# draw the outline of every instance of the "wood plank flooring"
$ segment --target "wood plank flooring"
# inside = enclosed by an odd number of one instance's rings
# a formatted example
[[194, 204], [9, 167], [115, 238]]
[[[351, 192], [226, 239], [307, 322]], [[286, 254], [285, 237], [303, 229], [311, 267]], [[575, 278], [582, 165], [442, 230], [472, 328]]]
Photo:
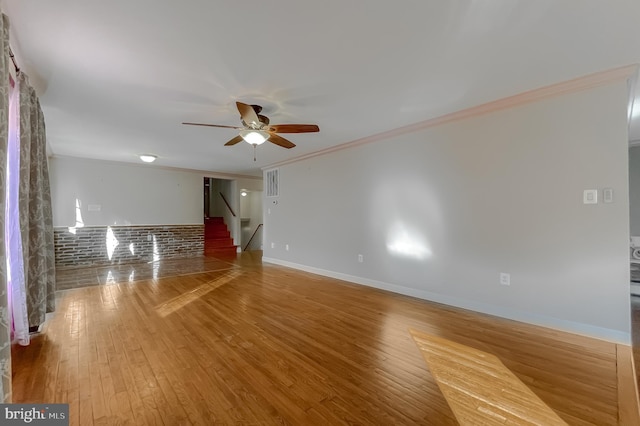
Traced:
[[260, 262], [260, 258], [244, 255], [213, 271], [60, 291], [57, 311], [28, 347], [13, 346], [13, 402], [70, 403], [71, 425], [201, 425], [224, 424], [261, 425], [331, 425], [350, 424], [373, 425], [441, 425], [458, 424], [408, 330], [412, 328], [493, 354], [569, 425], [618, 425], [618, 392], [615, 344], [474, 313]]
[[494, 355], [452, 341], [414, 330], [410, 331], [439, 386], [460, 424], [472, 426], [480, 424], [487, 425], [521, 424], [526, 425], [567, 426], [565, 422], [534, 393], [525, 385]]

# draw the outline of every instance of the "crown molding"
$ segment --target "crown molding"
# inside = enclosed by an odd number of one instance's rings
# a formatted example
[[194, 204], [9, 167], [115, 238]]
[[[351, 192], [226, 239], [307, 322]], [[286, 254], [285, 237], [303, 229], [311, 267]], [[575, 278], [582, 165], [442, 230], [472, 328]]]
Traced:
[[362, 138], [322, 150], [292, 158], [284, 161], [268, 165], [262, 168], [263, 171], [311, 158], [354, 147], [387, 139], [401, 135], [414, 132], [436, 126], [498, 111], [554, 97], [582, 91], [610, 84], [614, 82], [627, 80], [638, 72], [640, 64], [632, 64], [579, 77], [566, 81], [523, 92], [519, 94], [500, 99], [402, 127]]

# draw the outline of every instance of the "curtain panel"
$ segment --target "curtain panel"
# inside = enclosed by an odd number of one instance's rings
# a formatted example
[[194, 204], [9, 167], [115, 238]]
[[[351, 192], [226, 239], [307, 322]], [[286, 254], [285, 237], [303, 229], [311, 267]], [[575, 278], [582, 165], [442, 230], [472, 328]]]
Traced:
[[4, 242], [5, 216], [6, 205], [5, 200], [7, 163], [9, 87], [9, 20], [3, 13], [0, 22], [0, 129], [0, 187], [3, 195], [0, 199], [0, 232], [3, 242], [0, 246], [0, 372], [0, 396], [1, 402], [11, 402], [11, 349], [7, 283], [6, 254]]
[[22, 240], [27, 298], [27, 308], [30, 327], [36, 327], [44, 323], [46, 313], [55, 310], [55, 264], [51, 197], [46, 148], [46, 139], [44, 117], [35, 90], [29, 83], [26, 74], [19, 72], [20, 100], [20, 228]]
[[25, 347], [30, 342], [26, 296], [26, 289], [24, 271], [24, 263], [19, 217], [20, 143], [19, 132], [19, 91], [18, 82], [15, 82], [15, 86], [10, 88], [8, 137], [7, 174], [5, 197], [6, 206], [5, 211], [5, 233], [4, 240], [7, 257], [7, 283], [9, 316], [12, 326], [12, 339]]

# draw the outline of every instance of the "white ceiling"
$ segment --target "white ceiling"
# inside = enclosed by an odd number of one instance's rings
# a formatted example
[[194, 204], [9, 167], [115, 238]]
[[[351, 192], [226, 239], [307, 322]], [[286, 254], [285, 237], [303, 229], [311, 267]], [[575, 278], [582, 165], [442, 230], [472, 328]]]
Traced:
[[[19, 62], [38, 91], [45, 115], [49, 143], [53, 154], [137, 163], [137, 153], [150, 152], [160, 156], [155, 165], [260, 176], [260, 167], [546, 85], [629, 64], [640, 63], [640, 0], [438, 0], [326, 0], [319, 2], [287, 0], [256, 1], [204, 0], [3, 0], [0, 5], [11, 21], [11, 44]], [[320, 126], [320, 133], [283, 135], [298, 145], [290, 151], [267, 143], [258, 148], [258, 161], [254, 162], [251, 145], [222, 146], [238, 133], [231, 129], [182, 126], [183, 120], [239, 126], [235, 100], [263, 105], [272, 123], [314, 123]], [[633, 126], [631, 139], [640, 139], [640, 110]]]

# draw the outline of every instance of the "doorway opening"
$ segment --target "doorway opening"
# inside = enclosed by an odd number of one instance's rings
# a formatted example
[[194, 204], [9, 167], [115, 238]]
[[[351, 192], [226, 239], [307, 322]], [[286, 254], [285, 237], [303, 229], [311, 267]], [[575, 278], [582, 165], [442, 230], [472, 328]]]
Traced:
[[263, 191], [250, 183], [247, 188], [239, 188], [239, 181], [217, 178], [205, 177], [203, 182], [205, 238], [205, 256], [231, 255], [243, 251], [258, 251], [263, 249]]
[[240, 196], [241, 234], [241, 243], [242, 251], [255, 251], [263, 249], [263, 191], [250, 190], [246, 189], [240, 189]]
[[239, 249], [239, 230], [238, 201], [235, 195], [235, 181], [205, 177], [203, 186], [204, 190], [204, 255], [210, 257], [226, 257], [235, 256]]

